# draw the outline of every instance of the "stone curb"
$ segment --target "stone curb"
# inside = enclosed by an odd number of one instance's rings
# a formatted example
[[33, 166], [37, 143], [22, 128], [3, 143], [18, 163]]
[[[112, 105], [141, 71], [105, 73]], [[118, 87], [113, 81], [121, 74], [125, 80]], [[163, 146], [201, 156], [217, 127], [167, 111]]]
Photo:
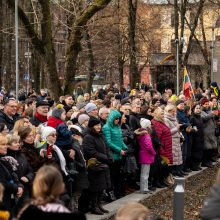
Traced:
[[[107, 220], [112, 219], [118, 209], [119, 208], [123, 205], [127, 203], [133, 202], [137, 202], [141, 203], [145, 201], [146, 199], [167, 189], [168, 188], [164, 188], [160, 189], [155, 189], [157, 190], [150, 194], [141, 194], [141, 193], [137, 191], [126, 196], [122, 198], [110, 203], [103, 206], [105, 209], [109, 210], [109, 213], [102, 215], [86, 214], [87, 220]], [[202, 170], [198, 171], [192, 171], [189, 175], [184, 178], [187, 179], [200, 173], [207, 169], [208, 168], [203, 168]], [[218, 163], [220, 162], [220, 159], [219, 159], [217, 163]], [[213, 163], [214, 166], [216, 163]]]

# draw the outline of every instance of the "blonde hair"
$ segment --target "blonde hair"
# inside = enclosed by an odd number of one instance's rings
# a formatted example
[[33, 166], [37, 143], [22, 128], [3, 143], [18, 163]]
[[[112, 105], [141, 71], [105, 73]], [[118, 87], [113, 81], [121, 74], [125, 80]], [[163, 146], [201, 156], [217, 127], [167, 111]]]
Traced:
[[57, 200], [60, 194], [64, 193], [64, 184], [63, 179], [61, 174], [57, 168], [53, 166], [42, 166], [38, 171], [34, 180], [33, 185], [33, 195], [35, 199], [35, 202], [39, 205], [44, 205], [48, 203], [53, 202]]
[[116, 214], [115, 220], [148, 220], [150, 216], [150, 213], [148, 208], [143, 205], [139, 203], [130, 203], [125, 205], [118, 210]]
[[152, 115], [155, 117], [163, 111], [165, 111], [160, 107], [156, 107], [158, 108], [155, 108]]
[[22, 118], [18, 120], [17, 120], [14, 125], [13, 130], [13, 132], [18, 133], [19, 129], [23, 128], [24, 127], [25, 119], [26, 119], [30, 120], [27, 118]]
[[176, 106], [171, 104], [169, 104], [165, 107], [164, 111], [167, 113], [168, 113], [173, 110], [176, 110]]
[[15, 134], [9, 134], [8, 137], [8, 145], [10, 145], [14, 142], [19, 142], [20, 140], [20, 136], [18, 134], [14, 133]]

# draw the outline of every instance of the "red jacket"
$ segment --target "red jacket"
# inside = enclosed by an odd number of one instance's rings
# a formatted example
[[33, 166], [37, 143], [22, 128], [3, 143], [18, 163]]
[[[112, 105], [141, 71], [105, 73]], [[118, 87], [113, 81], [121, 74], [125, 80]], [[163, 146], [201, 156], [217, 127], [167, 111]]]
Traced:
[[160, 146], [159, 152], [160, 156], [163, 156], [169, 159], [171, 165], [172, 164], [173, 164], [172, 147], [172, 137], [171, 132], [169, 127], [165, 125], [166, 124], [161, 122], [154, 120], [156, 119], [152, 119], [151, 122], [153, 125], [156, 132], [161, 143], [161, 148]]

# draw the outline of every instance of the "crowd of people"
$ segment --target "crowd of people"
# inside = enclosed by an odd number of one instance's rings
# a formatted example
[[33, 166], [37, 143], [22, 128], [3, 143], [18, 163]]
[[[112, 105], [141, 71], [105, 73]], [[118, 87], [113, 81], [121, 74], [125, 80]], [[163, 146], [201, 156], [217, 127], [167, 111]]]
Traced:
[[[103, 201], [109, 202], [122, 197], [129, 193], [139, 190], [140, 193], [150, 193], [156, 189], [174, 185], [174, 176], [182, 177], [187, 176], [190, 172], [200, 170], [204, 167], [213, 167], [212, 163], [218, 159], [219, 139], [220, 133], [218, 93], [211, 88], [204, 91], [200, 89], [195, 90], [194, 98], [187, 98], [183, 94], [176, 96], [171, 89], [166, 89], [163, 94], [146, 86], [136, 88], [132, 90], [128, 88], [119, 90], [115, 87], [109, 85], [104, 89], [98, 89], [94, 94], [84, 93], [81, 87], [76, 90], [76, 94], [61, 96], [59, 100], [53, 100], [43, 89], [38, 96], [34, 91], [30, 91], [27, 96], [21, 95], [18, 102], [13, 96], [8, 96], [3, 90], [0, 97], [0, 182], [4, 190], [1, 206], [10, 212], [10, 216], [19, 216], [18, 219], [29, 219], [31, 213], [59, 212], [71, 218], [71, 211], [89, 212], [93, 214], [102, 215], [109, 212], [102, 206]], [[24, 211], [25, 204], [29, 205]], [[117, 219], [121, 219], [119, 214]]]

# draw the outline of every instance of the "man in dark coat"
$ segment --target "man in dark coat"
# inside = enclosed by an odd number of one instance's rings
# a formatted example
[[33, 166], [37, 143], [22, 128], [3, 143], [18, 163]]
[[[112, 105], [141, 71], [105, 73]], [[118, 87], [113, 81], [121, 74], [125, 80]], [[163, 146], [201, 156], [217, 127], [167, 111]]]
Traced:
[[11, 99], [6, 100], [4, 107], [4, 109], [0, 111], [0, 123], [2, 123], [6, 124], [6, 125], [9, 130], [9, 131], [13, 129], [15, 121], [17, 120], [16, 114], [17, 110], [17, 103], [15, 99], [13, 98], [9, 98]]
[[136, 129], [141, 128], [140, 124], [140, 120], [139, 116], [141, 108], [141, 102], [139, 98], [135, 98], [132, 102], [131, 107], [132, 107], [131, 112], [129, 118], [129, 125], [133, 131], [138, 130]]
[[188, 172], [190, 171], [189, 166], [190, 166], [191, 148], [190, 142], [189, 135], [186, 130], [189, 126], [190, 128], [190, 123], [189, 119], [186, 114], [184, 110], [185, 105], [183, 100], [178, 100], [176, 101], [177, 111], [177, 119], [179, 123], [179, 124], [183, 125], [181, 127], [183, 136], [185, 140], [182, 146], [183, 165], [183, 170], [184, 172]]
[[36, 112], [35, 116], [30, 119], [31, 124], [37, 127], [38, 126], [41, 124], [46, 122], [47, 120], [47, 116], [49, 109], [49, 103], [46, 101], [39, 101], [38, 103], [37, 101], [36, 108]]

